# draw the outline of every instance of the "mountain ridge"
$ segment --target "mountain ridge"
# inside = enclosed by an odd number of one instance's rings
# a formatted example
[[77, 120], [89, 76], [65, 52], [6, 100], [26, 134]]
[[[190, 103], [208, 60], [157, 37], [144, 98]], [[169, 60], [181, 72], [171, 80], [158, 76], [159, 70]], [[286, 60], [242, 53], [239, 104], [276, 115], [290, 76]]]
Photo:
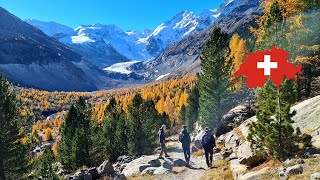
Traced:
[[[82, 49], [86, 48], [86, 46], [90, 46], [91, 50], [96, 41], [103, 41], [107, 44], [113, 46], [108, 49], [114, 49], [113, 53], [118, 53], [127, 58], [128, 61], [145, 61], [153, 59], [160, 55], [167, 47], [193, 34], [204, 30], [210, 26], [218, 17], [226, 15], [240, 4], [244, 0], [228, 0], [223, 3], [217, 8], [213, 10], [207, 9], [198, 14], [196, 14], [190, 11], [182, 11], [176, 14], [172, 19], [162, 23], [150, 32], [147, 28], [144, 32], [134, 30], [132, 31], [125, 31], [113, 24], [106, 24], [82, 25], [74, 29], [74, 32], [60, 32], [61, 29], [65, 29], [65, 26], [57, 27], [57, 24], [52, 22], [43, 22], [36, 20], [25, 20], [30, 24], [46, 32], [49, 36], [54, 37], [60, 41], [72, 47], [76, 44], [83, 47]], [[122, 62], [124, 62], [124, 59], [113, 58], [110, 63], [104, 63], [107, 64], [112, 64]], [[94, 60], [95, 57], [91, 58], [95, 62], [99, 61], [100, 57]], [[87, 52], [79, 52], [86, 57]], [[56, 29], [55, 33], [51, 32]], [[60, 33], [60, 37], [56, 35]], [[62, 37], [61, 34], [65, 34]], [[107, 59], [107, 57], [102, 57]]]
[[126, 76], [117, 76], [113, 73], [106, 72], [87, 60], [72, 48], [47, 35], [38, 29], [21, 20], [4, 9], [0, 7], [0, 72], [6, 76], [9, 80], [15, 84], [20, 84], [21, 86], [34, 87], [41, 89], [52, 91], [94, 91], [100, 89], [107, 89], [119, 87], [123, 87], [126, 81], [131, 81], [135, 80], [139, 82], [143, 78], [134, 74]]

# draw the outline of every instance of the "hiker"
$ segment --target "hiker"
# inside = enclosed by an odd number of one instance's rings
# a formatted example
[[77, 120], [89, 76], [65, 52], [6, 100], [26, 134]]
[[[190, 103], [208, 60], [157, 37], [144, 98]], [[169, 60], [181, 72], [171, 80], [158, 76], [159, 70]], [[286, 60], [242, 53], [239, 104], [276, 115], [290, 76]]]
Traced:
[[169, 155], [167, 153], [167, 149], [165, 143], [165, 134], [164, 132], [166, 128], [166, 125], [163, 124], [159, 130], [158, 135], [159, 141], [161, 145], [161, 151], [159, 157], [160, 160], [162, 157], [163, 152], [165, 155], [165, 157], [169, 157]]
[[206, 163], [209, 168], [212, 167], [213, 152], [213, 148], [215, 145], [215, 141], [214, 137], [211, 132], [211, 131], [207, 126], [205, 129], [205, 134], [202, 138], [202, 139], [201, 143], [203, 148], [205, 152]]
[[179, 135], [179, 140], [182, 144], [182, 146], [186, 162], [187, 162], [187, 165], [185, 166], [189, 166], [190, 156], [190, 145], [191, 141], [190, 136], [187, 130], [187, 126], [185, 125], [184, 125], [182, 130]]

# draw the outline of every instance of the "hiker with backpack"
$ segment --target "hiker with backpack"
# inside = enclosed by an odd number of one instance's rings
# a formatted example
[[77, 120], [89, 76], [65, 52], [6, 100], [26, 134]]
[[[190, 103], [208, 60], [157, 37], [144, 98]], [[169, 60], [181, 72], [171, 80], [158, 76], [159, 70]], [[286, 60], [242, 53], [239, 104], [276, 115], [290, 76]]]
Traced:
[[169, 157], [169, 155], [167, 153], [167, 149], [165, 143], [165, 134], [164, 132], [166, 128], [166, 125], [163, 124], [159, 130], [158, 133], [158, 137], [161, 147], [161, 151], [159, 157], [160, 160], [162, 157], [163, 152], [165, 155], [165, 157]]
[[202, 139], [201, 143], [205, 153], [206, 163], [209, 168], [212, 167], [213, 153], [213, 147], [215, 147], [215, 141], [214, 137], [211, 132], [211, 131], [207, 126], [205, 129], [205, 134], [202, 138]]
[[182, 130], [179, 135], [179, 140], [182, 144], [182, 146], [186, 162], [187, 162], [187, 166], [189, 166], [190, 156], [190, 145], [191, 141], [190, 136], [187, 130], [187, 126], [185, 125], [184, 125]]

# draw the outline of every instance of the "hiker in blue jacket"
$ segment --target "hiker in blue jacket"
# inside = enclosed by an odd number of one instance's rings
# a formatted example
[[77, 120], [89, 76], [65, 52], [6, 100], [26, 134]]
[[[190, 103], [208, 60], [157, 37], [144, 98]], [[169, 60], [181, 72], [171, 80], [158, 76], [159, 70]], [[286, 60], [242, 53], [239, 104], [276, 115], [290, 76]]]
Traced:
[[190, 156], [190, 145], [191, 141], [190, 136], [187, 130], [187, 126], [185, 125], [184, 125], [182, 130], [179, 135], [179, 140], [182, 144], [182, 146], [186, 162], [187, 162], [187, 166], [189, 166]]
[[206, 163], [209, 168], [212, 167], [213, 153], [213, 147], [215, 147], [215, 141], [214, 137], [211, 132], [211, 131], [207, 126], [205, 129], [205, 134], [202, 138], [202, 139], [201, 143], [203, 148], [205, 152]]
[[163, 152], [165, 155], [165, 157], [169, 157], [169, 155], [167, 153], [167, 149], [165, 143], [166, 139], [165, 141], [165, 134], [164, 132], [166, 128], [166, 125], [162, 125], [158, 132], [158, 138], [161, 145], [161, 151], [159, 157], [160, 160], [162, 157]]

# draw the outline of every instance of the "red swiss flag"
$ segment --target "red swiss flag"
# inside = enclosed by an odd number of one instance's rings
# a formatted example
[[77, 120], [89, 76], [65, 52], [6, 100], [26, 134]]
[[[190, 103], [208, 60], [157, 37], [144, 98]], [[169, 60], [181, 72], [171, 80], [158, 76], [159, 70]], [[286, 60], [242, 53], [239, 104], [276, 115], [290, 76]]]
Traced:
[[297, 73], [301, 74], [301, 69], [302, 65], [295, 66], [291, 63], [287, 61], [289, 54], [285, 50], [272, 46], [270, 50], [258, 51], [254, 53], [249, 53], [244, 63], [240, 65], [240, 69], [234, 73], [234, 77], [237, 78], [242, 75], [246, 76], [246, 82], [249, 88], [263, 87], [269, 77], [274, 84], [279, 88], [284, 78], [291, 79], [291, 78], [296, 79], [296, 75]]

